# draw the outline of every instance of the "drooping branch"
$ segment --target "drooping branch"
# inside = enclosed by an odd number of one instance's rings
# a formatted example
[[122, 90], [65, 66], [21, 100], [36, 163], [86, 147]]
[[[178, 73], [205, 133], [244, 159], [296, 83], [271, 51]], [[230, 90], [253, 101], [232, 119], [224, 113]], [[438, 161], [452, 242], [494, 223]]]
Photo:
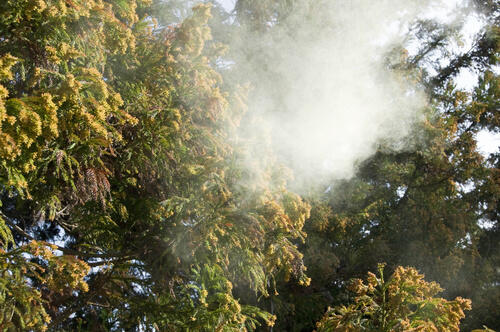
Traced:
[[[68, 255], [79, 256], [88, 259], [94, 258], [113, 259], [112, 262], [127, 260], [131, 257], [127, 255], [116, 255], [106, 254], [90, 253], [86, 253], [76, 250], [59, 246], [51, 243], [51, 246], [55, 246], [57, 250], [63, 252], [63, 254]], [[1, 211], [0, 212], [0, 217], [11, 227], [13, 231], [31, 241], [39, 241], [30, 235], [24, 230], [20, 227]], [[89, 263], [89, 265], [94, 266], [102, 265], [106, 263], [105, 261], [101, 262], [97, 262]]]

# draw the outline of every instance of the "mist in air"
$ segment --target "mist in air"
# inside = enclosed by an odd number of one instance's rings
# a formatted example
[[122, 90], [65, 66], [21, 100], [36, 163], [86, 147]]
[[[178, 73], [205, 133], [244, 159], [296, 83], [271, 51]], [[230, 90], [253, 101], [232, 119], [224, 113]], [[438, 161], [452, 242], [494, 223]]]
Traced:
[[[295, 183], [301, 185], [317, 181], [348, 178], [354, 174], [359, 163], [372, 155], [380, 148], [397, 151], [412, 148], [413, 139], [410, 134], [415, 124], [424, 119], [422, 111], [426, 105], [426, 98], [411, 75], [401, 73], [390, 68], [392, 64], [400, 62], [405, 53], [398, 49], [409, 23], [428, 10], [429, 3], [425, 1], [406, 1], [398, 0], [370, 1], [356, 0], [339, 2], [338, 1], [297, 1], [293, 10], [277, 24], [270, 23], [264, 33], [252, 29], [251, 24], [242, 28], [230, 46], [233, 58], [243, 69], [238, 72], [237, 80], [241, 82], [250, 81], [252, 86], [248, 98], [249, 111], [241, 126], [242, 135], [254, 143], [249, 145], [246, 165], [250, 168], [265, 167], [266, 154], [271, 148], [279, 162], [293, 171]], [[396, 50], [388, 55], [390, 49]]]

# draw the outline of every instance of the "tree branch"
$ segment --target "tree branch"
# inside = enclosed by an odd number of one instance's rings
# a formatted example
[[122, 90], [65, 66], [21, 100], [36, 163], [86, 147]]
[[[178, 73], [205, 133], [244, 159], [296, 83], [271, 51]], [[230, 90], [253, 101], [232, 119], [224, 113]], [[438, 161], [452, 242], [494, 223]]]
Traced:
[[[125, 260], [130, 259], [130, 256], [126, 255], [97, 254], [97, 253], [93, 254], [81, 252], [73, 249], [62, 247], [54, 244], [50, 244], [55, 247], [66, 255], [80, 256], [80, 257], [88, 259], [93, 258], [112, 258], [119, 257], [112, 261]], [[0, 210], [0, 215], [5, 221], [12, 229], [14, 231], [20, 235], [32, 241], [39, 241], [30, 235], [16, 224], [7, 216]], [[94, 263], [90, 263], [89, 265], [95, 264], [95, 266], [105, 264], [105, 262], [96, 262]]]

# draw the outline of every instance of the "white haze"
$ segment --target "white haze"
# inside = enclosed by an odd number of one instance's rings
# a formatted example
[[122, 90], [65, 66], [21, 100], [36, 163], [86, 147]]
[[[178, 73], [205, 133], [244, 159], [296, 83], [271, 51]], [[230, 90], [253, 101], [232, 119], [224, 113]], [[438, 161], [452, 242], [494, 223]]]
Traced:
[[[244, 51], [238, 55], [237, 63], [246, 63], [247, 67], [241, 80], [250, 79], [255, 87], [249, 97], [249, 114], [258, 117], [258, 122], [247, 118], [242, 127], [253, 136], [255, 144], [249, 153], [248, 164], [253, 167], [264, 162], [268, 149], [266, 135], [271, 133], [271, 148], [277, 155], [280, 162], [292, 169], [299, 184], [322, 181], [320, 179], [341, 179], [353, 176], [357, 164], [373, 155], [380, 146], [386, 149], [397, 151], [411, 148], [413, 138], [408, 136], [415, 124], [423, 119], [422, 110], [425, 106], [425, 97], [412, 80], [388, 69], [384, 61], [387, 50], [401, 41], [409, 22], [419, 16], [428, 13], [428, 1], [383, 0], [321, 1], [311, 1], [296, 10], [288, 20], [291, 24], [270, 27], [264, 38], [254, 32], [246, 32], [239, 37], [230, 48], [258, 50], [258, 57], [249, 59]], [[432, 1], [432, 6], [436, 6], [439, 1]]]

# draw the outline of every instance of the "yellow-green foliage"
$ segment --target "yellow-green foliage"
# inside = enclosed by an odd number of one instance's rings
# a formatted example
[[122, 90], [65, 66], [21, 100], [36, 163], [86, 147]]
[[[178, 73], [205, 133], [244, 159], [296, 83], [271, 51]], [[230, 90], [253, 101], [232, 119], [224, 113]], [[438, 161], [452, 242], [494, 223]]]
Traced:
[[[481, 72], [475, 91], [458, 91], [452, 84], [439, 87], [442, 101], [416, 130], [428, 143], [416, 142], [415, 151], [379, 152], [368, 162], [359, 165], [359, 177], [335, 183], [335, 190], [320, 193], [308, 201], [288, 190], [286, 170], [277, 164], [269, 146], [259, 146], [262, 169], [248, 169], [246, 142], [233, 134], [245, 116], [247, 88], [231, 86], [235, 65], [226, 65], [220, 40], [231, 37], [228, 29], [249, 29], [257, 34], [279, 27], [293, 1], [237, 1], [235, 23], [204, 2], [189, 10], [183, 6], [192, 1], [142, 0], [0, 0], [0, 330], [107, 331], [252, 331], [261, 326], [277, 324], [276, 329], [310, 329], [313, 319], [329, 303], [343, 299], [343, 281], [389, 256], [393, 265], [409, 261], [449, 284], [474, 257], [480, 230], [471, 226], [484, 216], [496, 221], [495, 206], [498, 202], [498, 176], [488, 175], [474, 146], [475, 124], [498, 130], [498, 77], [493, 70]], [[381, 272], [353, 282], [354, 299], [350, 304], [329, 310], [317, 327], [323, 331], [455, 331], [470, 302], [461, 298], [451, 301], [436, 297], [441, 288], [435, 283], [427, 283], [415, 269], [399, 267], [386, 282]], [[479, 199], [460, 191], [459, 185], [474, 179]], [[230, 56], [243, 52], [248, 60], [262, 59], [258, 49], [242, 48]], [[407, 79], [424, 80], [423, 67], [409, 70]], [[497, 29], [492, 29], [486, 46], [497, 51]], [[489, 285], [498, 285], [493, 262], [489, 267]], [[412, 67], [415, 60], [403, 52], [402, 65]], [[259, 144], [267, 145], [267, 137], [259, 137]]]
[[[65, 168], [58, 178], [68, 185], [73, 185], [79, 175], [77, 169], [69, 169], [49, 159], [53, 149], [60, 149], [69, 159], [73, 157], [79, 162], [85, 161], [88, 167], [99, 162], [100, 156], [111, 144], [122, 139], [115, 125], [127, 122], [135, 123], [135, 119], [121, 109], [123, 101], [120, 95], [113, 90], [104, 77], [102, 61], [110, 54], [122, 54], [136, 46], [131, 27], [138, 20], [135, 10], [137, 6], [135, 1], [106, 2], [102, 1], [9, 1], [2, 4], [2, 15], [0, 25], [17, 32], [3, 37], [5, 41], [0, 56], [0, 156], [2, 160], [0, 176], [5, 179], [5, 185], [29, 196], [38, 182], [47, 180], [40, 172], [40, 167]], [[84, 156], [79, 156], [67, 150], [73, 144], [91, 151]], [[112, 126], [109, 122], [110, 118], [115, 119]]]
[[317, 324], [317, 332], [339, 331], [363, 331], [398, 332], [409, 331], [436, 332], [440, 331], [447, 332], [458, 332], [461, 319], [465, 317], [464, 310], [471, 310], [471, 301], [458, 297], [454, 301], [436, 297], [442, 290], [437, 282], [426, 282], [423, 275], [413, 268], [397, 267], [391, 277], [385, 280], [383, 274], [384, 264], [379, 264], [378, 276], [369, 272], [366, 282], [360, 279], [352, 279], [348, 289], [354, 294], [352, 304], [329, 309], [321, 320]]
[[[36, 329], [78, 329], [84, 326], [106, 330], [115, 319], [124, 330], [132, 330], [141, 324], [149, 329], [176, 331], [193, 330], [252, 330], [262, 323], [272, 325], [276, 317], [254, 306], [241, 303], [233, 295], [233, 287], [249, 288], [258, 296], [268, 296], [272, 280], [282, 278], [305, 285], [309, 283], [301, 255], [294, 240], [304, 240], [303, 226], [311, 208], [302, 198], [286, 191], [286, 180], [276, 173], [268, 186], [249, 189], [241, 185], [243, 158], [231, 135], [244, 113], [243, 90], [224, 90], [222, 78], [213, 65], [223, 48], [211, 42], [210, 26], [211, 6], [205, 3], [194, 7], [190, 16], [177, 25], [159, 24], [151, 14], [156, 9], [147, 1], [123, 0], [22, 1], [8, 0], [2, 3], [0, 61], [0, 194], [8, 209], [2, 210], [9, 222], [0, 224], [3, 271], [10, 271], [2, 278], [6, 312], [2, 322], [13, 328], [24, 328], [30, 324]], [[71, 248], [59, 248], [63, 254], [59, 256], [44, 242], [26, 242], [37, 228], [62, 230]], [[6, 301], [12, 289], [22, 289], [15, 302]], [[11, 231], [15, 231], [21, 240], [13, 241]], [[77, 307], [78, 318], [69, 318]], [[96, 270], [89, 274], [89, 266], [97, 266]], [[16, 316], [9, 316], [9, 310], [17, 311]]]
[[[0, 329], [5, 331], [28, 330], [45, 331], [52, 320], [45, 307], [47, 303], [47, 296], [43, 297], [42, 293], [48, 294], [52, 297], [60, 297], [74, 291], [87, 291], [88, 287], [84, 279], [89, 271], [89, 266], [84, 262], [74, 257], [54, 255], [54, 246], [42, 242], [33, 241], [10, 251], [0, 248]], [[40, 288], [34, 288], [32, 284], [39, 284]], [[31, 285], [27, 283], [27, 277], [31, 281]]]

